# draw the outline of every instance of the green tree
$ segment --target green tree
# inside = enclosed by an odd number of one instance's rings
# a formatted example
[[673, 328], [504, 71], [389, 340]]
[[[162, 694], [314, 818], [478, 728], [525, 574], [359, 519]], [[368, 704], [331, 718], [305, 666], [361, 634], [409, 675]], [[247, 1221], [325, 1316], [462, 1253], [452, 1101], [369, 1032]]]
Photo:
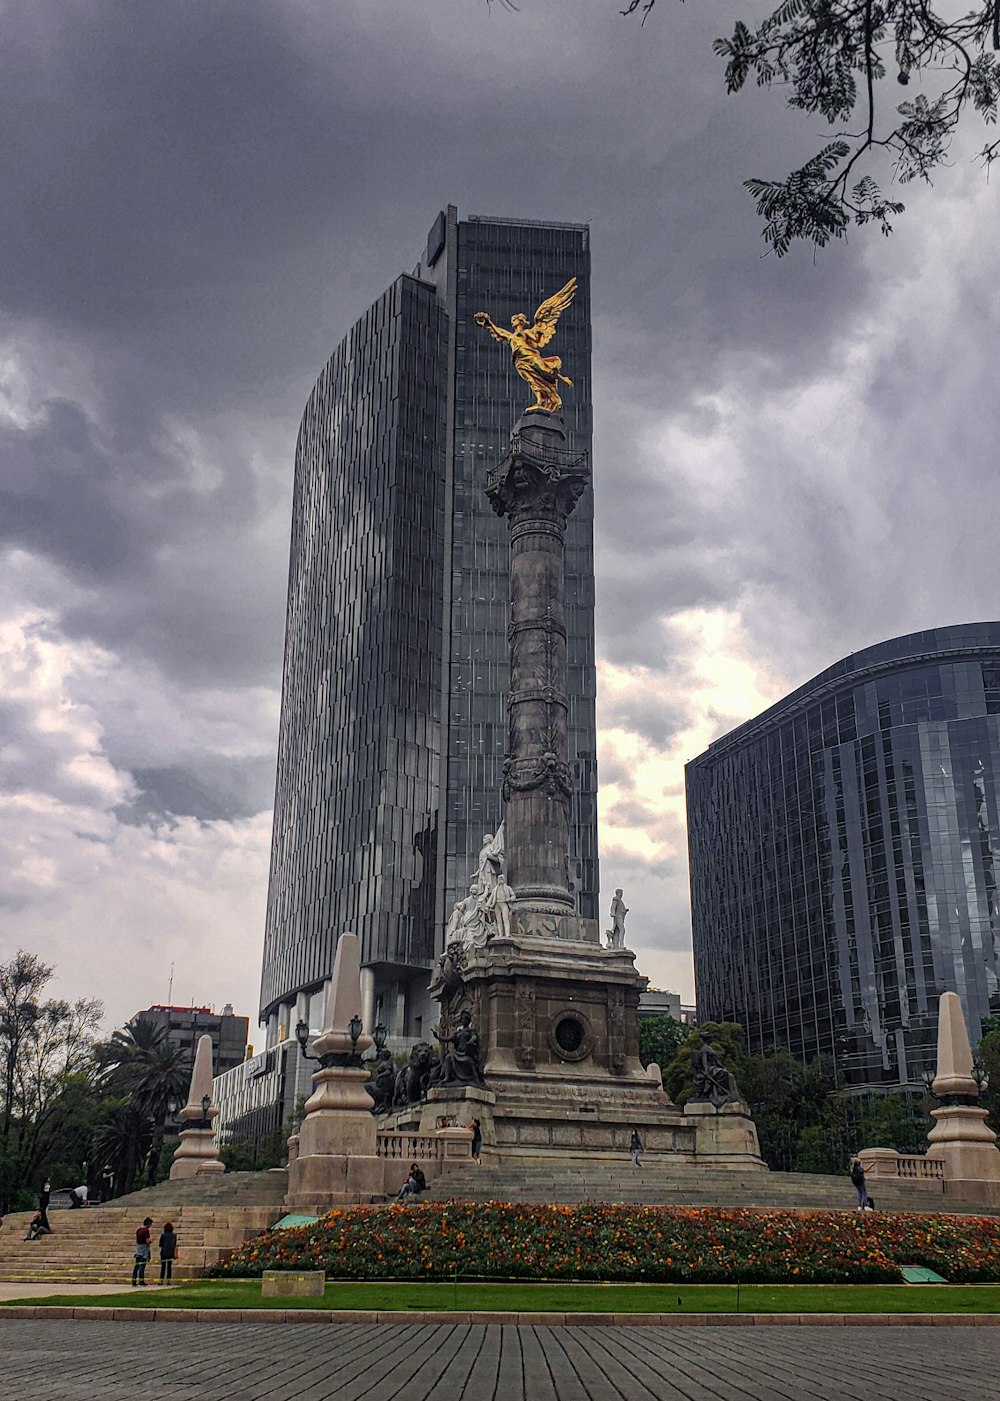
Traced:
[[98, 1048], [102, 1090], [110, 1097], [123, 1101], [95, 1140], [94, 1155], [115, 1169], [117, 1193], [130, 1191], [149, 1150], [154, 1146], [162, 1150], [167, 1119], [184, 1103], [190, 1079], [191, 1067], [189, 1052], [171, 1043], [164, 1029], [148, 1019], [139, 1016], [114, 1033], [109, 1042]]
[[662, 1068], [671, 1062], [683, 1040], [688, 1036], [689, 1029], [685, 1024], [668, 1015], [640, 1018], [638, 1024], [639, 1056], [644, 1068], [651, 1063], [658, 1064]]
[[20, 949], [11, 961], [0, 965], [0, 1164], [0, 1210], [8, 1210], [13, 1202], [28, 1205], [43, 1168], [55, 1151], [64, 1130], [86, 1107], [86, 1093], [92, 1083], [94, 1068], [94, 1038], [103, 1010], [99, 1001], [80, 1000], [74, 1003], [43, 997], [54, 970], [34, 955]]
[[[785, 0], [764, 19], [750, 25], [738, 19], [730, 37], [715, 40], [714, 51], [726, 61], [725, 80], [728, 93], [739, 92], [751, 77], [757, 87], [781, 86], [789, 107], [823, 119], [836, 130], [831, 140], [783, 180], [750, 179], [744, 182], [766, 224], [762, 233], [770, 249], [781, 257], [795, 240], [805, 239], [820, 247], [855, 226], [874, 224], [886, 235], [904, 204], [886, 198], [867, 165], [881, 154], [888, 159], [900, 184], [917, 179], [927, 182], [946, 159], [959, 122], [970, 109], [979, 113], [988, 127], [996, 122], [1000, 91], [1000, 0], [975, 0], [967, 13], [932, 8], [925, 0]], [[891, 78], [904, 87], [920, 86], [911, 98], [896, 104], [885, 98], [882, 83]], [[658, 0], [629, 0], [622, 13], [647, 18]], [[987, 169], [1000, 155], [1000, 138], [987, 143], [978, 155]]]
[[107, 1165], [114, 1173], [115, 1196], [132, 1190], [152, 1141], [152, 1124], [148, 1115], [129, 1097], [114, 1097], [105, 1102], [102, 1121], [94, 1131], [92, 1142], [93, 1161], [99, 1172]]
[[977, 1050], [977, 1056], [987, 1073], [988, 1079], [982, 1094], [982, 1105], [987, 1110], [990, 1127], [996, 1132], [1000, 1133], [1000, 1016], [986, 1019], [983, 1025], [983, 1034]]

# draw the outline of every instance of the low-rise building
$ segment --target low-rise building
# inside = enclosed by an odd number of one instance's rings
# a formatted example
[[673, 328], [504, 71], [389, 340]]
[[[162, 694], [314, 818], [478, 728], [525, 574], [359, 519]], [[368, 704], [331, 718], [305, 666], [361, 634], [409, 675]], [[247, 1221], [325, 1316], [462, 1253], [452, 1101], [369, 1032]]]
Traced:
[[246, 1057], [249, 1026], [249, 1017], [235, 1015], [231, 1004], [227, 1003], [219, 1014], [209, 1007], [180, 1007], [157, 1004], [136, 1013], [130, 1020], [147, 1020], [163, 1030], [171, 1044], [189, 1053], [192, 1060], [198, 1039], [206, 1033], [212, 1037], [214, 1074], [218, 1075], [242, 1063]]

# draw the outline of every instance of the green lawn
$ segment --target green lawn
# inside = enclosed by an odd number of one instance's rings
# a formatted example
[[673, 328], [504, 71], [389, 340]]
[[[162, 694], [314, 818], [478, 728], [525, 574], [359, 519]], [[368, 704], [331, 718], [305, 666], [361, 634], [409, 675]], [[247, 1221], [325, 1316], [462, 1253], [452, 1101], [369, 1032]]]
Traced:
[[31, 1302], [40, 1306], [167, 1307], [190, 1308], [301, 1308], [388, 1310], [423, 1309], [528, 1312], [687, 1313], [935, 1313], [1000, 1313], [1000, 1285], [911, 1286], [899, 1285], [845, 1285], [733, 1286], [711, 1285], [696, 1286], [544, 1283], [537, 1284], [423, 1283], [327, 1282], [324, 1298], [262, 1300], [259, 1280], [209, 1280], [169, 1288], [125, 1289], [121, 1294], [92, 1296], [70, 1295], [33, 1299], [26, 1284], [24, 1297], [8, 1304]]

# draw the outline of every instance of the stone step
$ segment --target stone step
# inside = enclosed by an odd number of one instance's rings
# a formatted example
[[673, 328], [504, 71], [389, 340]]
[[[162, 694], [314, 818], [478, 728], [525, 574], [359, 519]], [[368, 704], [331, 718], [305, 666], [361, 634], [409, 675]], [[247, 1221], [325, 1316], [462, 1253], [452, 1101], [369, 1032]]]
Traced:
[[[851, 1209], [855, 1202], [854, 1190], [847, 1175], [769, 1173], [761, 1170], [704, 1168], [663, 1159], [646, 1161], [639, 1169], [611, 1156], [570, 1162], [517, 1160], [506, 1166], [487, 1161], [483, 1166], [462, 1165], [433, 1181], [426, 1199], [441, 1201], [458, 1199], [568, 1204], [597, 1201], [686, 1206], [757, 1207], [775, 1209]], [[944, 1196], [943, 1186], [931, 1180], [915, 1182], [871, 1179], [869, 1186], [880, 1210], [988, 1214], [1000, 1214], [1000, 1210], [968, 1205]]]

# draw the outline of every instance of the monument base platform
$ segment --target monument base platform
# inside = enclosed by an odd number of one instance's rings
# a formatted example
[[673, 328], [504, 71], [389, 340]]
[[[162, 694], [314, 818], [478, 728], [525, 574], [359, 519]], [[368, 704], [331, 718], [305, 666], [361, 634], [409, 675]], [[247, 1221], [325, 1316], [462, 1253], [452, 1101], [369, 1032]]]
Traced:
[[429, 1090], [424, 1103], [400, 1109], [380, 1120], [380, 1127], [424, 1135], [479, 1119], [484, 1142], [483, 1159], [507, 1162], [546, 1153], [563, 1157], [589, 1153], [627, 1154], [633, 1129], [638, 1131], [646, 1154], [684, 1161], [764, 1168], [753, 1123], [742, 1106], [697, 1105], [687, 1116], [665, 1095], [659, 1076], [646, 1071], [639, 1058], [637, 1007], [646, 980], [636, 972], [631, 950], [600, 946], [594, 921], [564, 915], [547, 937], [527, 933], [517, 908], [511, 935], [493, 938], [485, 947], [460, 950], [441, 996], [444, 1044], [462, 1015], [468, 1013], [479, 1034], [486, 1086], [438, 1084]]
[[645, 1075], [643, 1084], [609, 1087], [605, 1083], [564, 1085], [526, 1077], [518, 1091], [511, 1083], [499, 1091], [473, 1087], [431, 1090], [423, 1103], [399, 1110], [379, 1120], [379, 1128], [428, 1137], [452, 1127], [466, 1127], [478, 1118], [483, 1135], [482, 1161], [500, 1165], [549, 1159], [553, 1164], [601, 1154], [627, 1158], [633, 1127], [639, 1131], [645, 1161], [766, 1172], [753, 1121], [743, 1105], [690, 1104], [684, 1112], [671, 1103], [657, 1081]]

